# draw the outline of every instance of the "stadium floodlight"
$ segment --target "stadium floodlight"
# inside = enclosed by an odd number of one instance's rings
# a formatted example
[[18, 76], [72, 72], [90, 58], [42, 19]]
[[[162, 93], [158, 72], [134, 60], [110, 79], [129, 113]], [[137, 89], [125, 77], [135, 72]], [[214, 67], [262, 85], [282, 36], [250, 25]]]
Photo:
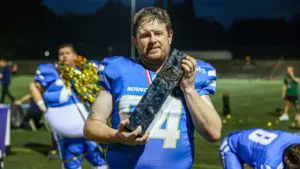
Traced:
[[49, 51], [45, 51], [44, 54], [47, 58], [50, 54], [50, 52]]
[[[131, 44], [131, 57], [134, 58], [135, 58], [135, 48], [132, 37], [133, 37], [133, 35], [132, 26], [134, 25], [130, 24], [131, 26], [131, 38], [130, 36]], [[136, 0], [131, 0], [131, 21], [133, 21], [135, 13], [136, 4]]]

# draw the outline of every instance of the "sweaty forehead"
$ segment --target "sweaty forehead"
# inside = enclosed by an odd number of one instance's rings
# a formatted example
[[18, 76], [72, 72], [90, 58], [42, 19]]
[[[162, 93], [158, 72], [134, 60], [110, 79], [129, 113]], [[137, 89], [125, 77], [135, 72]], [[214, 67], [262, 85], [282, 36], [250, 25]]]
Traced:
[[166, 31], [166, 25], [163, 23], [158, 22], [157, 20], [149, 21], [146, 20], [142, 22], [138, 28], [138, 32], [141, 33], [143, 33], [153, 31]]

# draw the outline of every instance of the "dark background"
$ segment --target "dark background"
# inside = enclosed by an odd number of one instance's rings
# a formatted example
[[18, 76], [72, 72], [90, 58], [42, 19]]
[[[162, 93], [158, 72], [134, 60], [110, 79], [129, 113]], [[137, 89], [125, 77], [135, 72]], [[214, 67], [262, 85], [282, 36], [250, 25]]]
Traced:
[[[104, 1], [98, 0], [71, 0], [21, 0], [17, 1], [1, 0], [0, 5], [0, 55], [12, 60], [51, 60], [56, 59], [56, 48], [58, 44], [67, 42], [75, 45], [79, 53], [90, 58], [100, 58], [112, 55], [130, 55], [130, 28], [131, 20], [129, 0], [110, 0]], [[300, 1], [294, 0], [276, 0], [272, 1], [266, 0], [241, 1], [233, 0], [175, 0], [163, 0], [141, 1], [137, 0], [137, 10], [143, 7], [151, 5], [167, 9], [170, 13], [175, 34], [173, 46], [182, 50], [195, 50], [200, 51], [205, 50], [230, 50], [233, 54], [234, 59], [240, 59], [248, 55], [255, 59], [277, 59], [283, 55], [286, 59], [298, 59], [300, 51]], [[50, 56], [44, 57], [45, 50], [50, 51]]]

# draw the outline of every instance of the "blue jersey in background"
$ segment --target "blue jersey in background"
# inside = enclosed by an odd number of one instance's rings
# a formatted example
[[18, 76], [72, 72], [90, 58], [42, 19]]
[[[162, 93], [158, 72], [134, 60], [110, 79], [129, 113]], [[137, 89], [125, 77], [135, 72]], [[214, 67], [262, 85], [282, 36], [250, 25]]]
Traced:
[[[221, 154], [230, 151], [234, 153], [237, 157], [241, 163], [246, 163], [250, 166], [254, 168], [273, 169], [283, 169], [283, 155], [285, 148], [293, 144], [300, 144], [300, 135], [286, 132], [277, 130], [252, 129], [250, 130], [246, 130], [234, 132], [230, 134], [227, 138], [225, 138], [220, 148]], [[225, 161], [230, 159], [225, 158]]]

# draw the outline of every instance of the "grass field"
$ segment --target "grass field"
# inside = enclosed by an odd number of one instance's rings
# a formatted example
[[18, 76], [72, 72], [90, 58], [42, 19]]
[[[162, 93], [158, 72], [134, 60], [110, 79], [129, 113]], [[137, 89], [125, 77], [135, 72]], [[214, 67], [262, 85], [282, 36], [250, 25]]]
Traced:
[[[290, 126], [293, 121], [276, 123], [276, 120], [280, 114], [274, 110], [282, 106], [281, 93], [282, 81], [260, 81], [238, 80], [227, 80], [223, 79], [218, 81], [217, 86], [217, 93], [212, 98], [214, 104], [217, 110], [221, 113], [222, 105], [221, 93], [226, 90], [230, 92], [230, 101], [233, 115], [231, 119], [226, 119], [226, 124], [223, 124], [222, 139], [230, 132], [234, 130], [251, 128], [255, 127], [268, 128], [267, 122], [272, 122], [271, 129], [278, 129], [287, 130], [293, 132], [298, 132], [298, 130]], [[12, 130], [11, 135], [12, 154], [6, 157], [5, 162], [5, 169], [49, 169], [60, 168], [60, 164], [59, 160], [47, 160], [45, 153], [50, 148], [50, 134], [45, 131], [41, 130], [37, 132], [32, 132], [21, 130]], [[195, 147], [195, 160], [194, 169], [220, 169], [221, 167], [218, 154], [219, 142], [212, 144], [208, 143], [196, 134]], [[32, 77], [27, 76], [15, 77], [11, 88], [14, 95], [16, 96], [20, 96], [28, 91], [27, 85], [32, 79]], [[90, 168], [88, 164], [85, 163], [83, 168]], [[292, 119], [294, 118], [294, 113], [292, 113]]]

